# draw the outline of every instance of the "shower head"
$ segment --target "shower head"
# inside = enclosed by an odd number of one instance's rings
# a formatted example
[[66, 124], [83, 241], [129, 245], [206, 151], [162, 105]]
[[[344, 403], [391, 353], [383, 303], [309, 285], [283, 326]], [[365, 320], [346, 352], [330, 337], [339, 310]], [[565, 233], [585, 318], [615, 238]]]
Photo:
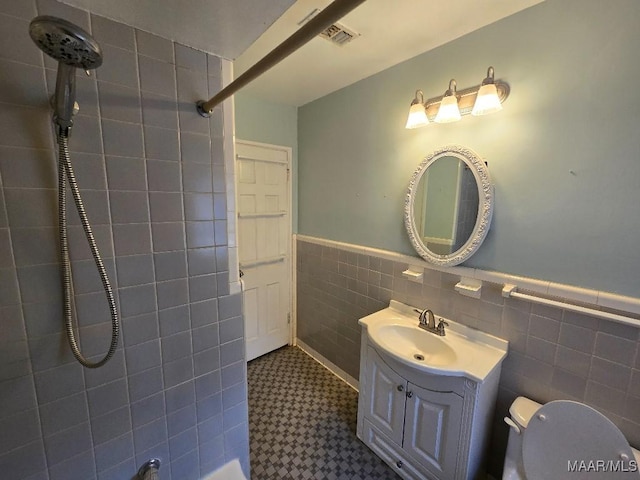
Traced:
[[33, 19], [29, 28], [29, 34], [38, 47], [51, 57], [60, 62], [70, 66], [87, 70], [99, 67], [102, 63], [102, 51], [97, 42], [85, 31], [79, 27], [63, 19], [50, 16], [40, 16]]
[[53, 119], [58, 126], [66, 131], [72, 126], [75, 102], [75, 81], [76, 67], [86, 70], [98, 68], [102, 63], [102, 52], [98, 43], [83, 29], [63, 19], [50, 16], [40, 16], [33, 19], [30, 24], [29, 33], [32, 39], [42, 51], [59, 62], [57, 75], [56, 92], [53, 101], [55, 111]]

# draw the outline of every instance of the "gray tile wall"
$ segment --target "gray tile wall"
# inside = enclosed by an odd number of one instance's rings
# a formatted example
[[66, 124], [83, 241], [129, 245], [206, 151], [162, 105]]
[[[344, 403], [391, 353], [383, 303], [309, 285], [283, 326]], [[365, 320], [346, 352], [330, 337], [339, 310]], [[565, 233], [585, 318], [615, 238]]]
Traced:
[[[129, 479], [143, 462], [152, 457], [162, 458], [161, 479], [197, 479], [233, 458], [239, 458], [248, 472], [247, 399], [240, 295], [229, 295], [224, 161], [222, 154], [222, 112], [218, 108], [209, 122], [195, 113], [194, 102], [219, 90], [221, 83], [221, 59], [50, 0], [0, 1], [0, 209], [0, 477], [15, 479]], [[28, 36], [29, 21], [38, 14], [50, 14], [66, 18], [94, 34], [104, 51], [104, 63], [91, 78], [77, 72], [79, 111], [70, 141], [73, 162], [95, 235], [116, 293], [122, 324], [121, 340], [115, 356], [103, 369], [85, 370], [72, 357], [63, 334], [56, 226], [56, 150], [47, 99], [54, 89], [57, 64], [39, 51]], [[106, 301], [74, 207], [69, 203], [69, 231], [81, 344], [85, 355], [100, 359], [110, 343], [110, 322]]]
[[491, 473], [500, 478], [508, 431], [502, 420], [516, 396], [523, 395], [542, 403], [557, 399], [570, 399], [586, 403], [603, 412], [624, 432], [632, 445], [640, 448], [640, 329], [555, 308], [537, 305], [514, 299], [503, 299], [500, 285], [484, 283], [481, 300], [461, 296], [453, 289], [460, 277], [425, 269], [423, 285], [401, 277], [408, 264], [297, 240], [297, 326], [299, 338], [333, 363], [357, 379], [359, 374], [360, 329], [357, 319], [386, 307], [391, 298], [420, 308], [431, 308], [435, 313], [508, 340], [510, 352], [504, 361], [494, 422], [489, 467]]

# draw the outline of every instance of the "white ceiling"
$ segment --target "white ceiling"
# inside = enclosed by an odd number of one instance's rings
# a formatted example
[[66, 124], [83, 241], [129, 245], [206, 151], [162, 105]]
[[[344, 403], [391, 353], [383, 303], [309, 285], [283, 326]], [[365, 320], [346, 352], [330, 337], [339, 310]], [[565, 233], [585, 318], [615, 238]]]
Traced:
[[[413, 57], [538, 3], [544, 0], [368, 0], [338, 22], [361, 35], [341, 48], [322, 38], [315, 38], [286, 59], [246, 87], [244, 91], [255, 97], [279, 103], [300, 106]], [[298, 0], [271, 27], [234, 62], [234, 71], [236, 78], [299, 28], [298, 23], [315, 8], [322, 9], [332, 0]]]
[[[344, 46], [339, 47], [321, 38], [315, 38], [245, 88], [250, 95], [274, 102], [300, 106], [519, 11], [544, 0], [368, 0], [339, 21], [361, 36]], [[201, 50], [233, 60], [236, 78], [298, 29], [300, 21], [315, 9], [323, 10], [332, 0], [93, 0], [58, 0]]]
[[185, 45], [230, 59], [235, 59], [250, 45], [278, 18], [293, 4], [295, 0], [108, 0], [60, 0], [65, 3], [175, 41]]

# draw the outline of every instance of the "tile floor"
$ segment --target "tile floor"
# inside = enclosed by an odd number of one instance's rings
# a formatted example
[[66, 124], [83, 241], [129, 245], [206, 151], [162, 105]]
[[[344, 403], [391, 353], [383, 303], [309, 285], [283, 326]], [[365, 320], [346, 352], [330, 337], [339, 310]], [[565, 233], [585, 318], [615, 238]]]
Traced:
[[248, 378], [251, 480], [311, 479], [324, 480], [396, 480], [400, 478], [356, 437], [357, 392], [335, 376], [297, 347], [284, 347], [248, 363]]

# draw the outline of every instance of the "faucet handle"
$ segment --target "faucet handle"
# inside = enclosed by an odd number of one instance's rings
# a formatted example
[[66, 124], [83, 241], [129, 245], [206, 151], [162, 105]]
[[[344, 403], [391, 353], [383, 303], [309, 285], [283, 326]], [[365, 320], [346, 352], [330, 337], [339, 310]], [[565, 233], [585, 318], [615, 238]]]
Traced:
[[436, 326], [439, 335], [441, 336], [445, 336], [445, 326], [449, 326], [448, 322], [447, 322], [442, 318], [440, 318], [438, 323], [437, 328]]

